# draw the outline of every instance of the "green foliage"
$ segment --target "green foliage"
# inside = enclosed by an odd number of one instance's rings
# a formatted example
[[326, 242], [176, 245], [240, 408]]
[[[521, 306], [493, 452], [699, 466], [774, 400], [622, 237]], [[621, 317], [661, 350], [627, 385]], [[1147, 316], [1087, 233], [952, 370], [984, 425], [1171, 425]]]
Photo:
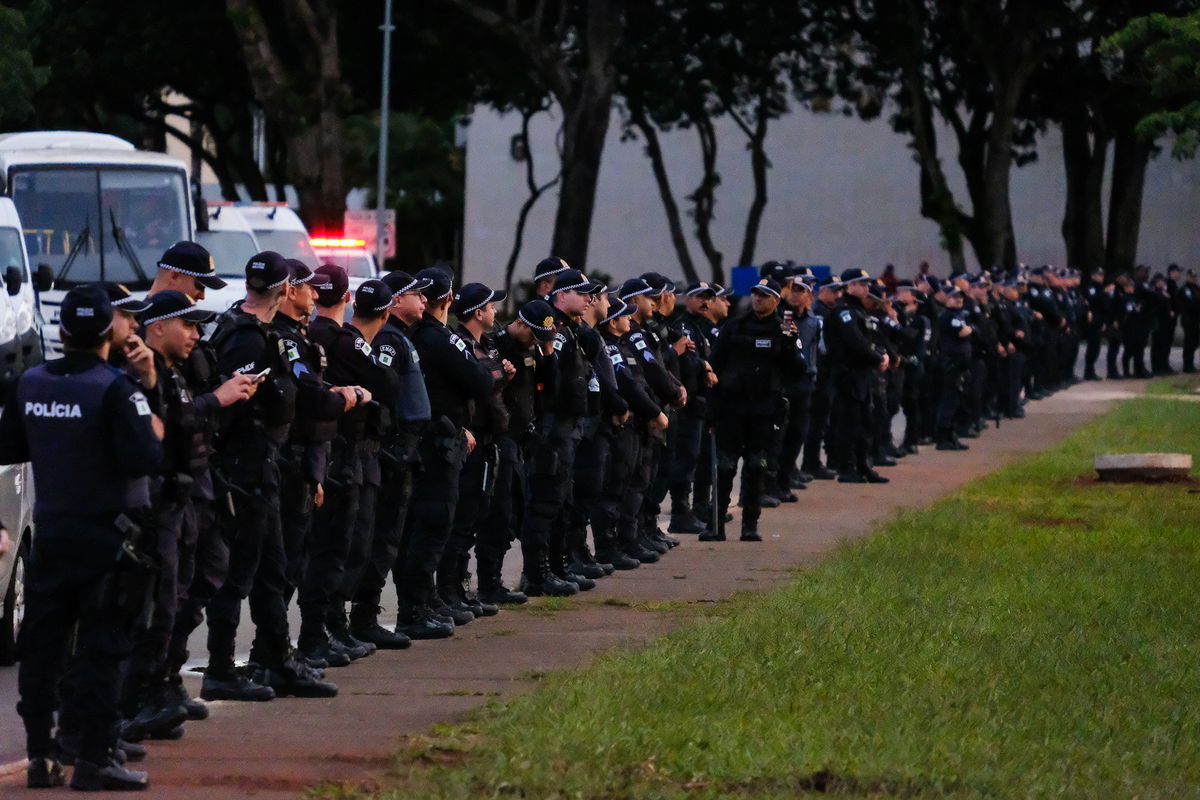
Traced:
[[1162, 104], [1163, 108], [1147, 115], [1138, 124], [1138, 134], [1149, 141], [1169, 133], [1174, 135], [1173, 154], [1178, 158], [1192, 158], [1200, 144], [1200, 9], [1187, 15], [1174, 17], [1159, 13], [1136, 18], [1104, 43], [1105, 52], [1115, 61], [1132, 60], [1139, 67], [1140, 79], [1148, 84], [1154, 97]]
[[548, 676], [541, 691], [489, 711], [474, 725], [444, 730], [422, 758], [399, 758], [400, 787], [388, 797], [779, 797], [826, 791], [849, 797], [1038, 798], [1190, 797], [1200, 783], [1200, 664], [1194, 654], [1200, 623], [1194, 611], [1195, 586], [1200, 584], [1200, 543], [1194, 531], [1196, 497], [1177, 485], [1120, 486], [1090, 482], [1091, 458], [1098, 452], [1149, 450], [1200, 451], [1200, 404], [1138, 398], [1049, 451], [987, 477], [924, 511], [904, 512], [870, 539], [846, 549], [780, 591], [717, 606], [717, 615], [660, 640], [644, 651], [605, 656], [586, 669]]
[[0, 99], [0, 124], [6, 125], [21, 121], [33, 113], [32, 99], [36, 93], [47, 81], [48, 71], [47, 67], [35, 65], [30, 34], [24, 15], [20, 10], [0, 4]]

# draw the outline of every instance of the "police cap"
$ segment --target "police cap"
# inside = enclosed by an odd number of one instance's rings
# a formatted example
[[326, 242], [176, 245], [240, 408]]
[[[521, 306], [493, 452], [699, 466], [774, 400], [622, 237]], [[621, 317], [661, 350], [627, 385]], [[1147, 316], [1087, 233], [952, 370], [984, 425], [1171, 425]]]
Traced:
[[265, 292], [283, 285], [290, 277], [290, 271], [285, 258], [277, 252], [268, 250], [256, 254], [249, 259], [245, 267], [246, 284], [249, 288], [257, 292]]
[[553, 338], [555, 331], [554, 313], [550, 305], [543, 300], [535, 299], [525, 303], [518, 311], [518, 318], [531, 328], [537, 341], [544, 342]]
[[589, 279], [579, 270], [569, 268], [557, 275], [551, 294], [555, 294], [564, 291], [575, 291], [586, 294], [597, 294], [603, 289], [603, 285]]
[[159, 269], [171, 270], [197, 279], [208, 289], [220, 289], [225, 287], [228, 283], [216, 275], [214, 261], [208, 250], [195, 242], [182, 241], [173, 245], [164, 252], [157, 265]]
[[625, 281], [617, 290], [616, 295], [623, 301], [638, 295], [648, 295], [652, 294], [653, 290], [649, 283], [640, 278], [632, 278]]
[[779, 284], [771, 278], [761, 278], [757, 283], [750, 287], [750, 293], [756, 292], [777, 298], [781, 298], [781, 292]]
[[163, 290], [147, 297], [147, 306], [138, 318], [139, 323], [144, 326], [157, 322], [175, 318], [180, 318], [188, 322], [199, 323], [209, 322], [216, 316], [214, 312], [200, 308], [185, 294], [176, 290]]
[[105, 291], [113, 308], [131, 314], [139, 314], [148, 307], [147, 299], [140, 299], [134, 296], [130, 290], [122, 284], [111, 282], [102, 282], [98, 284]]
[[536, 282], [542, 279], [557, 275], [570, 269], [570, 266], [562, 259], [558, 257], [550, 257], [542, 260], [535, 266], [534, 273], [534, 281]]
[[417, 278], [403, 271], [395, 270], [385, 274], [381, 279], [391, 290], [393, 295], [400, 295], [411, 290], [420, 292], [432, 284], [432, 280], [427, 278]]
[[423, 269], [416, 274], [416, 278], [429, 281], [429, 284], [421, 291], [429, 302], [437, 302], [453, 294], [453, 277], [439, 267], [435, 266]]
[[295, 286], [306, 283], [311, 283], [316, 277], [315, 272], [298, 259], [288, 258], [284, 259], [289, 271], [289, 281], [290, 285]]
[[392, 291], [383, 281], [376, 279], [370, 279], [365, 281], [356, 289], [354, 297], [354, 304], [357, 312], [377, 314], [390, 308], [395, 302]]
[[481, 283], [470, 283], [463, 286], [456, 295], [452, 310], [457, 317], [462, 318], [483, 307], [490, 302], [503, 302], [508, 294], [502, 290], [493, 290]]
[[317, 290], [317, 302], [324, 307], [332, 307], [343, 301], [349, 288], [349, 282], [346, 270], [341, 266], [329, 263], [325, 263], [318, 266], [314, 273], [314, 279], [311, 285]]
[[870, 276], [867, 271], [861, 268], [848, 268], [841, 273], [840, 282], [844, 284], [855, 282], [871, 280]]
[[87, 284], [71, 288], [64, 297], [60, 307], [59, 322], [61, 330], [74, 344], [85, 347], [98, 345], [111, 328], [113, 319], [113, 308], [104, 287], [94, 284]]

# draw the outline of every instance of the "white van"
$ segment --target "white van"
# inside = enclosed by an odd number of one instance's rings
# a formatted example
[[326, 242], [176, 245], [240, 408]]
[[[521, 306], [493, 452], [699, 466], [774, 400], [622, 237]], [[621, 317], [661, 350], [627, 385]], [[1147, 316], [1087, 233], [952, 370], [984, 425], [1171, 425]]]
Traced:
[[112, 135], [70, 131], [40, 131], [0, 134], [0, 194], [13, 200], [22, 221], [26, 250], [36, 269], [38, 296], [45, 325], [43, 332], [47, 351], [58, 352], [61, 348], [57, 324], [58, 306], [65, 291], [77, 284], [106, 280], [123, 283], [136, 293], [147, 290], [154, 278], [157, 260], [168, 247], [179, 241], [192, 239], [194, 230], [187, 167], [183, 161], [160, 153], [137, 150], [131, 143]]
[[[0, 196], [0, 273], [6, 286], [0, 292], [0, 397], [6, 397], [16, 379], [25, 369], [42, 362], [40, 322], [19, 216], [11, 199]], [[16, 660], [15, 644], [24, 610], [24, 575], [32, 534], [32, 516], [33, 498], [29, 464], [0, 465], [0, 518], [7, 527], [13, 544], [9, 552], [0, 557], [0, 665], [11, 665]]]
[[253, 231], [261, 250], [269, 250], [277, 252], [287, 258], [296, 258], [311, 267], [315, 267], [319, 261], [310, 242], [309, 234], [304, 224], [296, 213], [284, 203], [246, 203], [236, 206]]
[[199, 303], [202, 308], [220, 313], [245, 296], [245, 267], [251, 257], [262, 250], [253, 231], [246, 219], [242, 208], [229, 201], [209, 203], [207, 207], [207, 230], [197, 230], [196, 241], [207, 249], [213, 257], [216, 273], [227, 282], [227, 286], [219, 290], [206, 289], [204, 300]]

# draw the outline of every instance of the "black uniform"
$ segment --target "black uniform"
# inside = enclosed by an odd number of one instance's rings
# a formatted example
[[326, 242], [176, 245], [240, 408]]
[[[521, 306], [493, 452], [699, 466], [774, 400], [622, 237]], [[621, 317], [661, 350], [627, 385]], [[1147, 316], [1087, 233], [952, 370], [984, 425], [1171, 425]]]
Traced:
[[964, 310], [947, 308], [942, 312], [938, 322], [942, 373], [941, 395], [937, 415], [937, 430], [940, 443], [955, 440], [955, 428], [962, 416], [961, 411], [967, 388], [965, 384], [971, 373], [972, 345], [969, 336], [962, 336], [962, 331], [967, 325]]
[[695, 351], [686, 351], [680, 359], [681, 379], [688, 396], [687, 403], [673, 421], [676, 431], [676, 442], [670, 482], [672, 528], [676, 527], [676, 522], [698, 522], [703, 524], [705, 520], [691, 520], [687, 518], [691, 511], [690, 497], [705, 433], [709, 390], [707, 386], [707, 368], [712, 357], [712, 344], [709, 333], [711, 322], [705, 317], [685, 312], [678, 319], [679, 332], [694, 343]]
[[1200, 341], [1200, 285], [1189, 279], [1180, 287], [1176, 297], [1176, 307], [1183, 331], [1183, 368], [1185, 372], [1195, 372], [1195, 354]]
[[115, 743], [120, 661], [127, 654], [131, 627], [144, 611], [135, 578], [141, 573], [123, 548], [127, 543], [136, 548], [134, 528], [121, 521], [142, 515], [150, 505], [148, 473], [160, 463], [164, 452], [151, 427], [151, 410], [146, 398], [129, 378], [92, 354], [70, 354], [22, 374], [0, 420], [0, 462], [11, 464], [31, 461], [38, 490], [33, 516], [37, 528], [26, 576], [26, 613], [20, 633], [19, 711], [25, 724], [28, 757], [38, 759], [51, 757], [51, 731], [59, 705], [58, 686], [71, 655], [78, 662], [70, 692], [61, 698], [61, 706], [74, 708], [79, 724], [79, 758], [104, 766]]
[[779, 318], [773, 315], [761, 318], [749, 312], [728, 322], [722, 330], [713, 355], [713, 366], [718, 375], [716, 404], [719, 492], [719, 518], [722, 522], [729, 505], [733, 482], [739, 459], [743, 460], [742, 494], [743, 498], [743, 533], [754, 529], [761, 512], [761, 497], [770, 448], [775, 434], [775, 421], [782, 395], [784, 374], [792, 370], [801, 357], [797, 339], [782, 332]]
[[836, 417], [831, 422], [834, 462], [838, 471], [844, 474], [866, 475], [871, 472], [868, 460], [872, 435], [872, 386], [881, 362], [881, 353], [869, 338], [866, 313], [860, 299], [846, 294], [825, 320], [824, 335], [827, 349], [835, 372], [834, 379]]
[[815, 360], [815, 378], [810, 400], [809, 417], [801, 465], [801, 470], [810, 474], [819, 475], [824, 473], [825, 468], [822, 464], [822, 444], [827, 442], [827, 434], [834, 395], [834, 366], [828, 353], [825, 330], [833, 310], [818, 299], [814, 301], [811, 313], [817, 325], [817, 335], [814, 348], [810, 349], [809, 358]]
[[541, 417], [548, 386], [552, 390], [556, 379], [557, 353], [546, 354], [536, 346], [525, 348], [506, 330], [501, 330], [491, 341], [498, 355], [514, 365], [516, 372], [502, 389], [502, 398], [508, 414], [508, 428], [498, 435], [496, 441], [499, 458], [491, 499], [486, 517], [481, 523], [476, 548], [480, 595], [486, 602], [521, 602], [520, 596], [510, 592], [502, 585], [501, 576], [504, 557], [521, 527], [526, 497], [525, 452], [536, 430], [536, 423]]
[[394, 431], [382, 442], [380, 450], [381, 484], [376, 507], [370, 559], [363, 567], [354, 596], [350, 619], [351, 633], [358, 638], [379, 643], [382, 635], [376, 629], [378, 612], [383, 588], [396, 563], [412, 493], [413, 475], [418, 463], [417, 448], [419, 437], [430, 419], [431, 409], [417, 350], [405, 333], [403, 324], [395, 317], [391, 317], [372, 343], [379, 363], [393, 370], [397, 375], [396, 402], [393, 412]]
[[257, 374], [270, 367], [270, 371], [250, 401], [229, 407], [220, 440], [216, 462], [232, 499], [232, 535], [228, 576], [208, 608], [208, 647], [211, 661], [206, 675], [221, 680], [234, 679], [234, 648], [242, 601], [248, 597], [257, 631], [251, 653], [251, 661], [267, 669], [279, 669], [291, 651], [286, 612], [287, 569], [280, 515], [280, 474], [277, 461], [280, 447], [287, 439], [295, 411], [296, 386], [276, 333], [253, 315], [242, 311], [239, 303], [221, 315], [212, 338], [218, 355], [218, 371], [226, 376], [238, 373]]
[[470, 345], [428, 312], [410, 331], [410, 339], [419, 354], [431, 408], [431, 421], [422, 434], [418, 445], [421, 467], [414, 480], [413, 498], [397, 563], [400, 599], [400, 620], [406, 623], [422, 618], [423, 610], [433, 601], [434, 575], [451, 531], [459, 492], [459, 478], [467, 453], [465, 430], [472, 416], [475, 403], [485, 402], [492, 389], [493, 378], [487, 369], [476, 360]]

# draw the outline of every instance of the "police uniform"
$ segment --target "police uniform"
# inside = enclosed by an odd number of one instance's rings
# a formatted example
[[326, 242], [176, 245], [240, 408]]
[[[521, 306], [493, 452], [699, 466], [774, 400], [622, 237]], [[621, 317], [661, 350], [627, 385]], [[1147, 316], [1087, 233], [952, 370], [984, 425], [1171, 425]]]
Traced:
[[[810, 401], [808, 430], [805, 439], [800, 470], [819, 479], [830, 479], [836, 477], [832, 464], [827, 468], [822, 462], [822, 446], [829, 444], [829, 424], [835, 392], [834, 381], [835, 367], [829, 354], [825, 331], [834, 310], [819, 299], [814, 300], [811, 312], [817, 324], [818, 331], [815, 351], [810, 351], [810, 358], [816, 358], [816, 375]], [[822, 285], [839, 285], [831, 280]]]
[[[824, 337], [835, 372], [834, 380], [836, 417], [830, 421], [833, 443], [833, 462], [837, 464], [840, 480], [856, 482], [883, 480], [871, 469], [869, 458], [871, 441], [872, 399], [872, 386], [881, 362], [881, 354], [869, 338], [866, 311], [858, 298], [848, 294], [838, 302], [825, 322]], [[865, 272], [852, 270], [843, 273], [843, 281], [867, 280]]]
[[[705, 317], [685, 311], [679, 315], [676, 325], [679, 333], [693, 342], [696, 350], [685, 352], [680, 358], [681, 379], [687, 393], [687, 403], [672, 423], [677, 431], [670, 478], [671, 516], [668, 532], [699, 533], [707, 528], [706, 521], [695, 517], [691, 497], [703, 441], [706, 437], [706, 424], [708, 396], [707, 376], [712, 349], [709, 333], [711, 322]], [[707, 293], [716, 295], [711, 285], [704, 281], [688, 286], [684, 296], [695, 296]]]
[[[727, 323], [722, 331], [713, 355], [713, 366], [718, 375], [716, 403], [719, 492], [719, 529], [702, 538], [724, 538], [724, 515], [728, 508], [738, 461], [742, 459], [742, 540], [758, 541], [757, 524], [761, 511], [761, 498], [768, 462], [768, 452], [775, 434], [775, 422], [783, 391], [782, 378], [801, 357], [796, 337], [783, 331], [778, 317], [773, 314], [760, 318], [751, 310]], [[772, 279], [765, 278], [751, 289], [778, 297], [781, 291]]]
[[[588, 415], [590, 386], [597, 380], [578, 339], [578, 322], [552, 306], [557, 330], [554, 341], [557, 364], [555, 385], [547, 397], [544, 413], [527, 447], [527, 503], [520, 533], [524, 560], [521, 590], [530, 595], [553, 594], [575, 594], [579, 585], [563, 579], [566, 511], [571, 493], [572, 470], [581, 433], [580, 420]], [[554, 292], [568, 291], [591, 292], [599, 288], [576, 269], [568, 269], [557, 276]]]
[[938, 320], [942, 374], [941, 393], [937, 416], [938, 445], [940, 449], [967, 449], [959, 443], [955, 435], [966, 390], [966, 384], [971, 372], [972, 347], [969, 336], [965, 338], [961, 333], [968, 324], [965, 318], [965, 310], [945, 308]]
[[[31, 460], [38, 491], [33, 515], [37, 530], [26, 572], [26, 614], [20, 631], [19, 711], [25, 725], [30, 785], [49, 786], [62, 781], [61, 768], [47, 760], [55, 757], [51, 737], [55, 711], [60, 709], [58, 685], [70, 658], [77, 662], [77, 679], [61, 699], [61, 706], [75, 709], [80, 725], [74, 786], [103, 789], [109, 780], [121, 779], [110, 762], [110, 749], [115, 746], [120, 662], [126, 656], [133, 624], [146, 624], [144, 604], [149, 581], [142, 579], [145, 556], [137, 554], [139, 525], [150, 504], [148, 475], [162, 459], [162, 446], [152, 428], [149, 401], [127, 376], [104, 362], [95, 352], [68, 352], [64, 357], [28, 370], [19, 379], [0, 421], [0, 461], [12, 464]], [[112, 307], [101, 289], [85, 286], [70, 291], [61, 306], [62, 329], [72, 337], [100, 339], [111, 326]], [[145, 773], [133, 773], [132, 783], [145, 784]]]
[[[370, 560], [363, 566], [354, 595], [350, 618], [350, 632], [354, 637], [382, 648], [397, 649], [408, 646], [409, 637], [388, 630], [377, 624], [383, 588], [396, 563], [405, 522], [412, 495], [413, 474], [418, 462], [417, 447], [420, 435], [430, 419], [431, 409], [417, 350], [407, 336], [402, 322], [392, 315], [373, 342], [378, 363], [395, 371], [398, 382], [392, 432], [382, 443], [380, 450], [381, 484], [376, 508]], [[395, 296], [411, 290], [419, 291], [430, 285], [396, 270], [383, 278]]]
[[[465, 431], [474, 403], [486, 400], [494, 382], [489, 372], [476, 360], [469, 345], [428, 311], [411, 329], [409, 336], [419, 355], [431, 408], [431, 421], [422, 433], [418, 447], [422, 467], [414, 478], [413, 497], [397, 563], [399, 603], [397, 630], [412, 638], [440, 638], [451, 634], [454, 628], [432, 617], [431, 605], [435, 603], [434, 576], [450, 534], [459, 491], [459, 478], [467, 451]], [[433, 303], [451, 295], [450, 278], [439, 269], [426, 269], [415, 276], [433, 281], [424, 293]]]
[[[502, 395], [509, 418], [507, 430], [497, 437], [499, 459], [496, 477], [487, 516], [481, 525], [476, 550], [480, 597], [483, 601], [499, 604], [520, 604], [526, 602], [525, 593], [508, 590], [502, 582], [501, 574], [505, 555], [521, 527], [526, 497], [525, 454], [544, 410], [545, 398], [556, 382], [557, 354], [552, 350], [548, 355], [537, 345], [526, 348], [505, 328], [494, 337], [493, 343], [499, 355], [514, 365], [516, 372], [503, 388]], [[522, 306], [517, 315], [531, 330], [538, 344], [552, 340], [555, 334], [553, 311], [544, 300], [532, 300]]]
[[[606, 355], [613, 367], [618, 389], [630, 412], [630, 419], [620, 425], [611, 419], [604, 421], [609, 442], [610, 459], [603, 486], [592, 520], [598, 560], [623, 570], [634, 569], [644, 562], [657, 561], [657, 553], [647, 550], [638, 540], [638, 522], [647, 476], [636, 472], [645, 467], [641, 452], [648, 438], [645, 433], [649, 423], [663, 413], [663, 408], [647, 381], [643, 367], [644, 357], [629, 336], [618, 337], [605, 326], [601, 326]], [[617, 298], [610, 310], [610, 319], [633, 313], [634, 307]]]
[[1188, 373], [1195, 372], [1195, 354], [1200, 342], [1200, 286], [1196, 282], [1194, 273], [1189, 270], [1187, 279], [1177, 292], [1176, 305], [1183, 332], [1183, 371]]
[[[234, 669], [234, 649], [243, 600], [248, 598], [256, 631], [249, 658], [258, 667], [251, 682], [272, 688], [275, 693], [326, 696], [336, 694], [336, 686], [325, 682], [292, 653], [286, 610], [287, 562], [280, 517], [280, 475], [278, 461], [280, 446], [287, 441], [295, 410], [297, 385], [277, 332], [237, 303], [219, 317], [212, 339], [218, 355], [218, 371], [224, 375], [266, 373], [251, 401], [228, 408], [215, 460], [230, 497], [231, 548], [228, 576], [208, 607], [208, 645], [210, 660], [202, 688], [203, 699], [243, 699], [246, 677]], [[290, 279], [284, 257], [267, 250], [252, 257], [247, 265], [247, 285], [261, 292], [270, 292]]]

